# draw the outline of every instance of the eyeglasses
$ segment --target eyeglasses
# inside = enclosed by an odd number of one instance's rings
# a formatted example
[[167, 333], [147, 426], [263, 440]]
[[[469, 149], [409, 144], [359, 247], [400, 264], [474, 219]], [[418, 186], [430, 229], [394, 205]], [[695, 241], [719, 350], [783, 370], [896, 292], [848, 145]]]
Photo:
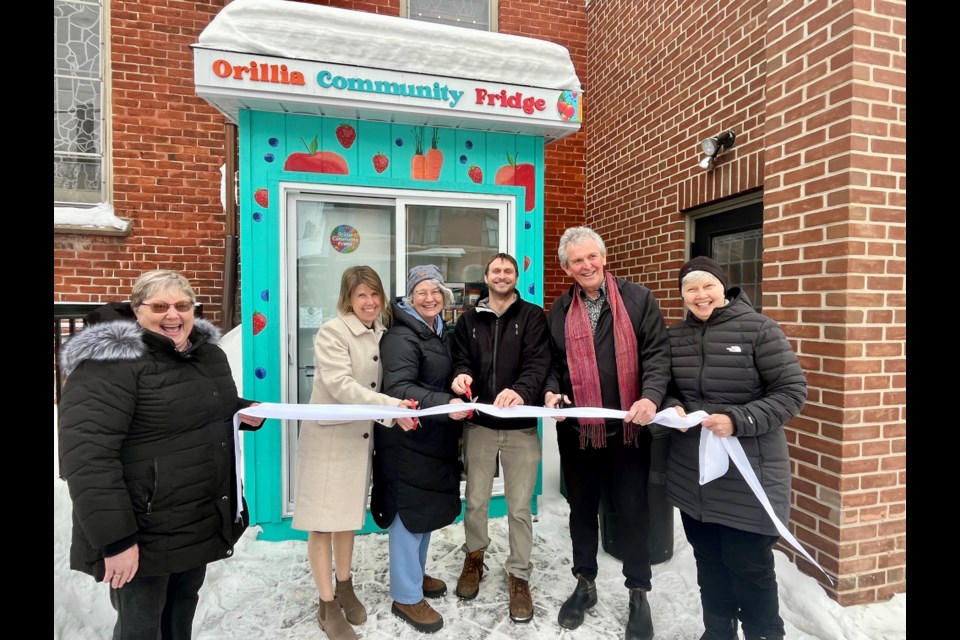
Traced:
[[177, 312], [183, 313], [194, 310], [194, 303], [189, 301], [181, 301], [174, 303], [159, 302], [149, 303], [141, 303], [140, 306], [148, 306], [153, 313], [164, 314], [168, 311], [169, 307], [173, 306]]
[[431, 291], [419, 291], [414, 293], [413, 297], [417, 299], [425, 299], [428, 297], [442, 297], [443, 293], [440, 289], [436, 289]]

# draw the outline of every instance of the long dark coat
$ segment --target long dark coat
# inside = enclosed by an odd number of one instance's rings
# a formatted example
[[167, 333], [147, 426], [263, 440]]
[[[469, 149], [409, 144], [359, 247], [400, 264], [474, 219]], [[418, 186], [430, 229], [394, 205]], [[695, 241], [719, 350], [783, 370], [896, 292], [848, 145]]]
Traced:
[[60, 474], [67, 482], [73, 505], [73, 525], [70, 566], [101, 581], [104, 575], [104, 558], [139, 544], [139, 578], [185, 571], [232, 555], [234, 545], [249, 523], [246, 508], [240, 520], [236, 521], [236, 471], [232, 418], [236, 411], [251, 404], [239, 398], [226, 356], [217, 344], [221, 333], [214, 325], [198, 318], [190, 335], [192, 346], [181, 354], [169, 338], [144, 329], [134, 322], [118, 321], [92, 325], [77, 334], [65, 345], [61, 360], [66, 379], [60, 404], [59, 429]]
[[[374, 520], [382, 528], [387, 528], [398, 513], [407, 530], [416, 533], [434, 531], [452, 523], [461, 513], [459, 446], [463, 423], [444, 416], [423, 417], [417, 430], [405, 431], [398, 426], [388, 427], [378, 424], [375, 428], [371, 509]], [[423, 322], [394, 306], [394, 324], [381, 339], [380, 348], [383, 371], [382, 392], [399, 399], [416, 399], [419, 409], [447, 404], [455, 397], [450, 390], [452, 376], [451, 337], [447, 330], [440, 337]]]

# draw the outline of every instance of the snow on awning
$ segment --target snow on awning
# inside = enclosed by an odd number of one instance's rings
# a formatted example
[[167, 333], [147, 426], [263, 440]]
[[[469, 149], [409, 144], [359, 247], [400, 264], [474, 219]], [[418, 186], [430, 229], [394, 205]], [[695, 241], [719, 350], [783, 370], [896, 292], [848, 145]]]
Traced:
[[536, 135], [554, 140], [579, 130], [583, 94], [567, 48], [543, 40], [429, 23], [396, 17], [282, 0], [235, 0], [225, 6], [200, 35], [194, 47], [197, 92], [236, 123], [240, 109], [246, 109], [445, 126]]

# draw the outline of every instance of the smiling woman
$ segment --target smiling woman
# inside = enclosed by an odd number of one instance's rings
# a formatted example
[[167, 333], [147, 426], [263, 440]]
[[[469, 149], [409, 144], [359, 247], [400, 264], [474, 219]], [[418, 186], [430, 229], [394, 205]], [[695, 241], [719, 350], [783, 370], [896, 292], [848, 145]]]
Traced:
[[170, 338], [178, 351], [184, 351], [190, 344], [189, 337], [194, 325], [194, 313], [195, 295], [187, 280], [181, 276], [177, 277], [170, 272], [156, 271], [143, 275], [135, 286], [131, 295], [131, 304], [139, 324], [146, 329]]
[[[297, 478], [293, 529], [308, 531], [307, 555], [319, 596], [317, 619], [319, 626], [332, 639], [351, 640], [357, 637], [351, 625], [361, 625], [367, 618], [366, 608], [354, 592], [351, 570], [355, 531], [363, 527], [369, 493], [374, 421], [369, 420], [349, 421], [342, 420], [306, 420], [301, 423], [297, 449]], [[382, 376], [379, 342], [392, 321], [381, 279], [372, 266], [360, 265], [347, 268], [342, 274], [337, 307], [338, 315], [321, 326], [314, 339], [314, 353], [317, 370], [310, 399], [313, 404], [364, 404], [410, 407], [411, 403], [378, 392]], [[399, 419], [395, 428], [393, 420], [380, 420], [380, 424], [400, 430], [413, 428], [412, 419]]]
[[[110, 601], [117, 613], [115, 638], [135, 628], [145, 638], [171, 635], [188, 639], [208, 563], [233, 555], [233, 546], [248, 525], [248, 515], [237, 479], [233, 416], [240, 409], [256, 404], [239, 398], [226, 355], [218, 345], [220, 331], [210, 323], [194, 317], [195, 294], [188, 280], [176, 272], [163, 270], [144, 273], [133, 286], [130, 303], [110, 304], [109, 313], [124, 319], [90, 325], [67, 342], [60, 359], [65, 381], [61, 398], [58, 440], [61, 474], [69, 486], [74, 516], [70, 566], [110, 585]], [[257, 429], [264, 420], [240, 416], [241, 422]]]

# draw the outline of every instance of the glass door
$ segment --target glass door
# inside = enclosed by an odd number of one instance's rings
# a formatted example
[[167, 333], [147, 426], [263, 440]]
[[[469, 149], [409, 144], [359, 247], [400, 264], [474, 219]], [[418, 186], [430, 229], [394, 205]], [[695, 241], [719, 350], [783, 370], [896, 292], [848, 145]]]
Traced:
[[[310, 403], [315, 368], [313, 346], [314, 337], [322, 323], [336, 316], [341, 276], [346, 268], [357, 265], [368, 265], [376, 270], [388, 292], [394, 288], [395, 259], [394, 255], [395, 203], [391, 200], [324, 195], [290, 191], [287, 197], [287, 232], [286, 236], [288, 345], [287, 403]], [[299, 421], [287, 421], [287, 447], [284, 498], [287, 514], [291, 513], [296, 479], [296, 447], [300, 426]]]

